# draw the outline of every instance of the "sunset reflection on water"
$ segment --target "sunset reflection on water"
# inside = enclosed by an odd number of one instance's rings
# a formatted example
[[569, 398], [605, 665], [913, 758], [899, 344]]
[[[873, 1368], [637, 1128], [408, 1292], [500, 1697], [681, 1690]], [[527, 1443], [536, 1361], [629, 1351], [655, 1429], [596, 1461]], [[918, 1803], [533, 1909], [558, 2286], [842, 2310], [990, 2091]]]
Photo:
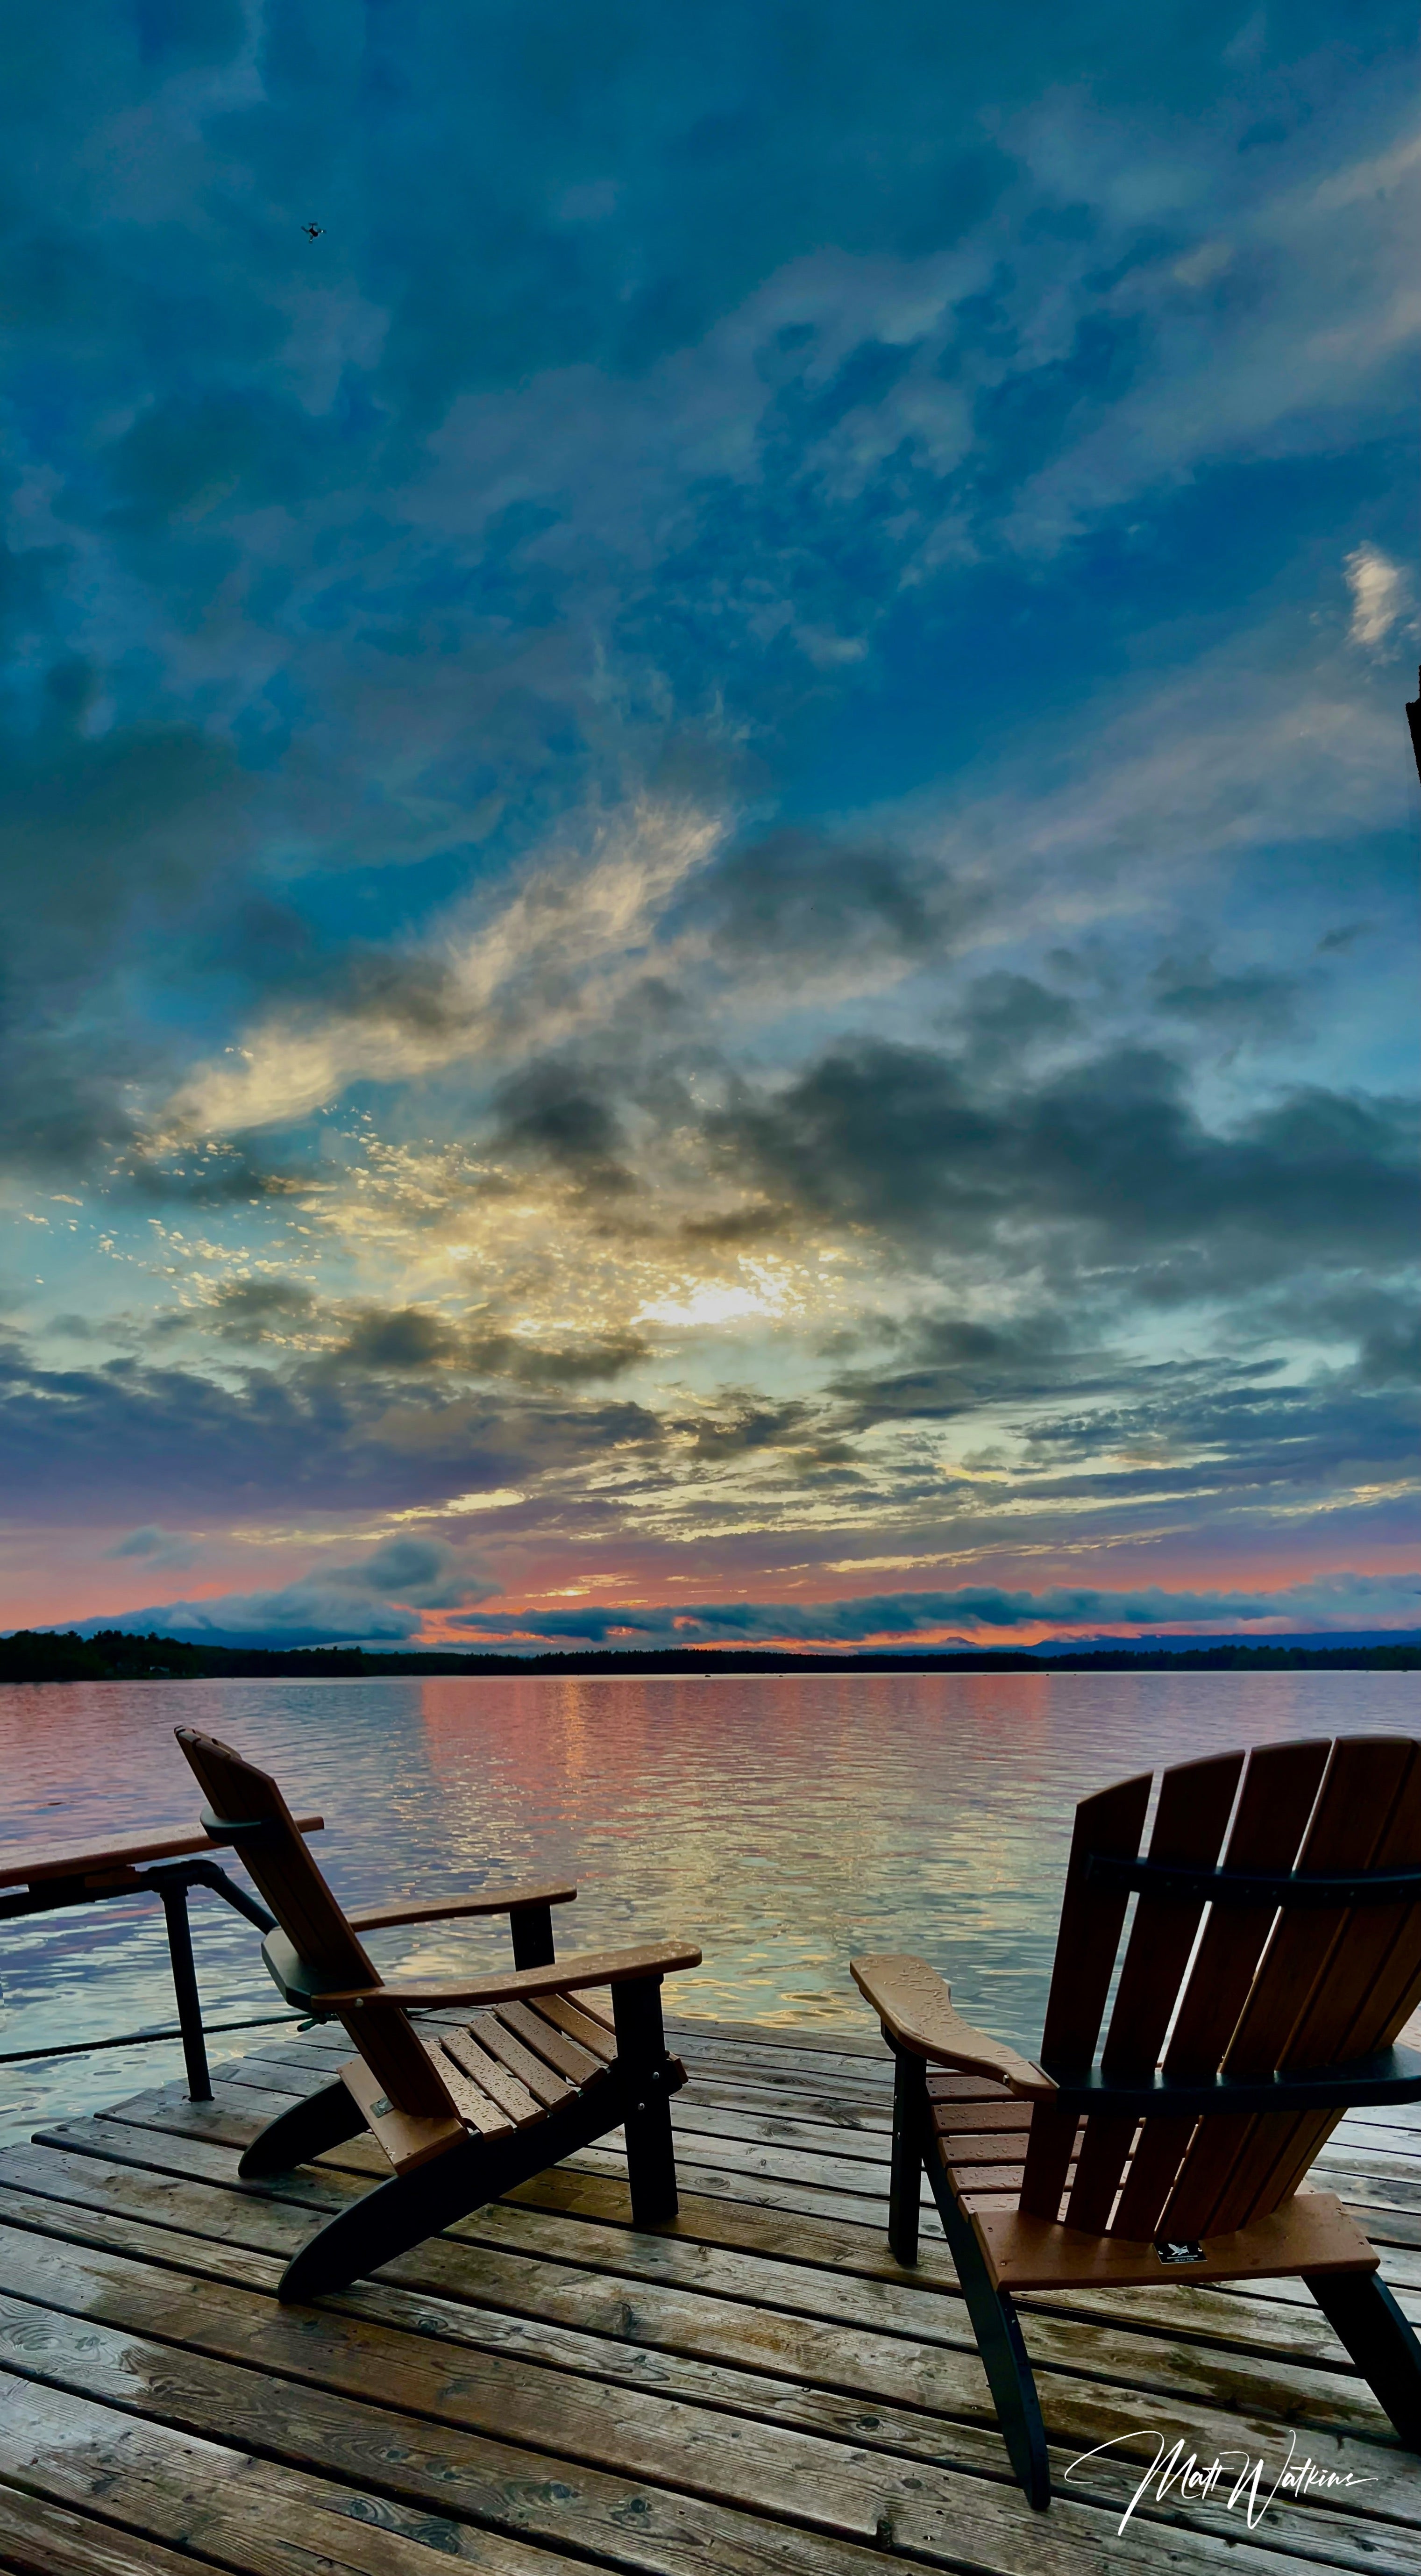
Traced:
[[[0, 1753], [7, 1789], [4, 1841], [73, 1843], [118, 1829], [190, 1823], [196, 1802], [170, 1730], [182, 1721], [225, 1736], [278, 1775], [292, 1804], [320, 1808], [328, 1825], [316, 1848], [337, 1891], [350, 1903], [445, 1893], [552, 1871], [576, 1876], [582, 1893], [556, 1924], [563, 1952], [680, 1932], [702, 1943], [705, 1964], [667, 1990], [670, 2009], [694, 2016], [871, 2029], [846, 1974], [856, 1949], [921, 1950], [950, 1978], [960, 2008], [1030, 2049], [1038, 2037], [1072, 1809], [1087, 1790], [1163, 1761], [1295, 1734], [1412, 1730], [1412, 1680], [1404, 1674], [818, 1675], [94, 1685], [0, 1690]], [[0, 1958], [0, 2051], [106, 2035], [173, 2018], [160, 1908], [127, 1902], [5, 1926]], [[0, 2135], [25, 2135], [39, 2116], [77, 2112], [178, 2073], [178, 2050], [166, 2043], [0, 2070]], [[209, 2020], [280, 2010], [245, 1924], [200, 1894], [192, 1905], [199, 1975]], [[487, 1926], [378, 1935], [379, 1964], [448, 1975], [502, 1963], [507, 1935]], [[236, 2035], [213, 2043], [213, 2058], [251, 2044]]]

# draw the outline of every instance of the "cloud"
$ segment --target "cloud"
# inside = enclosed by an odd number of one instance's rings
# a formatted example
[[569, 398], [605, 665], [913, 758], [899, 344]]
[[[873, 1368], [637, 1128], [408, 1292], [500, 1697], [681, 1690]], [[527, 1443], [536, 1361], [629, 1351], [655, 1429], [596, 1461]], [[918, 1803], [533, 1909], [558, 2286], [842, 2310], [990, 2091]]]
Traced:
[[795, 980], [813, 979], [827, 969], [850, 962], [861, 979], [878, 959], [914, 966], [943, 950], [980, 907], [980, 897], [960, 892], [943, 866], [885, 843], [858, 843], [799, 826], [784, 826], [740, 844], [719, 863], [701, 891], [713, 923], [713, 946], [737, 975], [751, 971], [784, 974], [787, 960]]
[[640, 1405], [599, 1396], [564, 1396], [559, 1389], [475, 1392], [409, 1375], [395, 1399], [387, 1378], [358, 1371], [334, 1381], [318, 1368], [290, 1379], [265, 1368], [246, 1370], [236, 1384], [222, 1384], [195, 1369], [158, 1368], [127, 1360], [92, 1370], [49, 1371], [0, 1348], [0, 1490], [10, 1501], [10, 1526], [29, 1526], [37, 1516], [51, 1523], [113, 1527], [147, 1505], [157, 1526], [178, 1512], [210, 1526], [294, 1509], [339, 1515], [424, 1507], [480, 1489], [501, 1490], [586, 1467], [619, 1449], [627, 1459], [660, 1444], [660, 1421]]
[[1365, 542], [1349, 553], [1345, 561], [1345, 574], [1352, 601], [1349, 640], [1354, 645], [1370, 648], [1384, 646], [1392, 628], [1404, 613], [1408, 588], [1400, 567], [1377, 548]]
[[633, 1192], [638, 1184], [623, 1158], [627, 1142], [615, 1110], [574, 1067], [542, 1058], [501, 1086], [495, 1097], [497, 1120], [493, 1141], [496, 1151], [549, 1164], [585, 1189], [604, 1196]]
[[1189, 1099], [1181, 1066], [1158, 1049], [1124, 1047], [1074, 1063], [1004, 1097], [975, 1089], [952, 1058], [933, 1049], [869, 1039], [839, 1043], [777, 1090], [744, 1091], [712, 1128], [757, 1183], [815, 1216], [928, 1243], [1065, 1253], [1149, 1269], [1152, 1294], [1207, 1294], [1231, 1280], [1262, 1278], [1302, 1259], [1341, 1266], [1410, 1259], [1416, 1242], [1411, 1104], [1297, 1087], [1223, 1132], [1208, 1128]]
[[202, 1549], [185, 1535], [164, 1530], [156, 1525], [147, 1525], [130, 1532], [106, 1550], [105, 1555], [111, 1559], [140, 1559], [154, 1564], [178, 1568], [190, 1566], [200, 1558]]
[[166, 1320], [175, 1325], [189, 1325], [200, 1320], [226, 1340], [243, 1343], [279, 1338], [309, 1320], [315, 1303], [313, 1291], [295, 1279], [255, 1277], [224, 1280], [215, 1292], [210, 1306], [195, 1316], [191, 1310], [180, 1310]]
[[868, 1596], [813, 1604], [727, 1601], [642, 1610], [620, 1606], [558, 1612], [476, 1613], [455, 1623], [482, 1641], [513, 1637], [523, 1641], [674, 1646], [749, 1643], [844, 1645], [962, 1639], [1018, 1630], [1109, 1635], [1120, 1630], [1217, 1630], [1257, 1625], [1265, 1636], [1270, 1625], [1413, 1627], [1421, 1621], [1421, 1578], [1384, 1578], [1345, 1573], [1266, 1593], [1189, 1593], [1156, 1586], [1131, 1592], [1053, 1587], [1039, 1592], [968, 1586], [951, 1591]]
[[356, 1314], [345, 1337], [329, 1346], [324, 1365], [337, 1371], [352, 1367], [376, 1373], [423, 1372], [438, 1368], [476, 1377], [506, 1378], [530, 1387], [552, 1387], [605, 1381], [621, 1374], [647, 1355], [648, 1344], [636, 1332], [609, 1333], [555, 1346], [479, 1321], [461, 1324], [428, 1309], [389, 1310], [372, 1307]]
[[1156, 1007], [1174, 1019], [1190, 1022], [1222, 1036], [1255, 1041], [1284, 1036], [1294, 1028], [1300, 998], [1297, 979], [1260, 965], [1222, 972], [1207, 955], [1165, 958], [1152, 970]]
[[417, 1635], [429, 1610], [466, 1610], [497, 1588], [459, 1558], [447, 1542], [400, 1534], [387, 1539], [365, 1559], [325, 1568], [277, 1590], [216, 1595], [197, 1601], [174, 1601], [80, 1623], [80, 1634], [92, 1634], [107, 1626], [142, 1635], [153, 1631], [211, 1643], [298, 1645], [333, 1643], [390, 1644]]
[[296, 1121], [336, 1097], [353, 1078], [390, 1082], [428, 1075], [458, 1060], [498, 1059], [535, 1031], [541, 1044], [603, 1019], [640, 978], [660, 914], [688, 875], [709, 860], [722, 827], [718, 818], [644, 804], [598, 826], [590, 856], [562, 854], [532, 867], [502, 900], [476, 908], [474, 923], [448, 927], [442, 960], [415, 959], [362, 986], [350, 1004], [272, 1020], [254, 1029], [233, 1060], [196, 1070], [168, 1103], [166, 1117], [198, 1135], [222, 1135]]
[[[805, 59], [787, 57], [773, 12], [728, 12], [711, 63], [685, 18], [664, 12], [628, 50], [574, 10], [556, 99], [506, 11], [471, 56], [435, 11], [328, 21], [314, 50], [266, 40], [226, 2], [67, 40], [62, 17], [36, 20], [33, 83], [1, 96], [13, 375], [0, 575], [0, 1308], [15, 1326], [0, 1379], [4, 1490], [22, 1570], [37, 1516], [101, 1531], [378, 1526], [492, 1493], [527, 1496], [497, 1533], [511, 1585], [610, 1538], [640, 1581], [668, 1548], [758, 1598], [823, 1545], [965, 1554], [1008, 1533], [1114, 1546], [1148, 1510], [1175, 1531], [1401, 1529], [1412, 1023], [1409, 767], [1386, 657], [1409, 615], [1406, 497], [1393, 485], [1416, 291], [1402, 60], [1391, 22], [1215, 41], [1166, 17], [1032, 17], [1013, 46], [913, 10], [863, 43], [862, 12], [825, 0]], [[319, 173], [320, 207], [290, 208], [290, 171]]]
[[399, 1536], [358, 1564], [329, 1569], [281, 1589], [172, 1602], [77, 1623], [81, 1635], [112, 1627], [218, 1643], [286, 1645], [407, 1642], [423, 1633], [425, 1611], [444, 1611], [443, 1633], [460, 1635], [467, 1645], [657, 1647], [768, 1645], [839, 1647], [971, 1643], [1020, 1635], [1111, 1639], [1141, 1631], [1199, 1635], [1256, 1630], [1261, 1643], [1275, 1630], [1415, 1629], [1421, 1622], [1421, 1578], [1340, 1572], [1270, 1592], [1187, 1592], [1156, 1585], [1130, 1591], [1058, 1586], [1036, 1591], [970, 1584], [947, 1591], [854, 1596], [815, 1603], [719, 1601], [642, 1608], [620, 1604], [504, 1612], [479, 1607], [498, 1587], [455, 1568], [454, 1551], [441, 1543]]

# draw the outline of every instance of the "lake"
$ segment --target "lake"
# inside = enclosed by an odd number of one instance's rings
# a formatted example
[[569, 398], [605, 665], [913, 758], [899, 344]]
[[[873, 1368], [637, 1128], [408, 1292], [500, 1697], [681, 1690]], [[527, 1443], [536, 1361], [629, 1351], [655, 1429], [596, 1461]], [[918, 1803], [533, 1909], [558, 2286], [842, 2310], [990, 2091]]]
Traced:
[[[555, 1917], [560, 1949], [596, 1949], [677, 1931], [702, 1943], [704, 1967], [667, 1985], [668, 2008], [690, 2015], [873, 2030], [846, 1972], [856, 1949], [920, 1950], [949, 1977], [960, 2009], [1031, 2051], [1038, 2042], [1073, 1806], [1088, 1791], [1162, 1762], [1293, 1736], [1415, 1731], [1415, 1675], [1377, 1672], [1151, 1673], [1104, 1675], [851, 1675], [99, 1684], [0, 1688], [0, 1772], [8, 1791], [0, 1841], [78, 1844], [122, 1828], [190, 1826], [200, 1802], [171, 1730], [184, 1722], [220, 1735], [277, 1775], [292, 1806], [327, 1817], [315, 1847], [338, 1894], [354, 1905], [567, 1871], [583, 1894]], [[0, 2053], [98, 2038], [174, 2020], [160, 1906], [128, 1900], [0, 1928]], [[176, 2042], [0, 2068], [0, 2136], [10, 2137], [181, 2073]], [[209, 2021], [280, 2012], [249, 1926], [201, 1891], [190, 1901], [199, 1979]], [[507, 1931], [488, 1927], [371, 1936], [380, 1965], [448, 1975], [504, 1964]], [[253, 2044], [236, 2032], [209, 2042], [214, 2063]]]

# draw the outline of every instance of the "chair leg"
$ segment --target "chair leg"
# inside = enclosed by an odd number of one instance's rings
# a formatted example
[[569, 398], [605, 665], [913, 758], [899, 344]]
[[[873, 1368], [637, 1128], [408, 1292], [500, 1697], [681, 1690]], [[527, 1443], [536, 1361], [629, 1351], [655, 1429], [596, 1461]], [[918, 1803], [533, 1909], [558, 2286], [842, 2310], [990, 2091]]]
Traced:
[[993, 2283], [970, 2220], [958, 2203], [935, 2152], [928, 2159], [929, 2177], [959, 2278], [1012, 2467], [1031, 2507], [1042, 2511], [1050, 2505], [1051, 2484], [1046, 2439], [1033, 2372], [1012, 2298]]
[[259, 2179], [289, 2171], [361, 2133], [366, 2127], [364, 2117], [345, 2085], [338, 2080], [285, 2110], [266, 2126], [242, 2156], [237, 2170], [242, 2180]]
[[633, 2224], [648, 2229], [676, 2216], [679, 2206], [659, 1978], [646, 1978], [613, 1985], [612, 1993], [618, 2064], [633, 2099], [624, 2123]]
[[[429, 2160], [378, 2185], [324, 2224], [287, 2266], [276, 2292], [282, 2303], [306, 2302], [342, 2289], [584, 2147], [626, 2119], [626, 2094], [612, 2071], [531, 2126], [494, 2136], [469, 2136]], [[284, 2120], [314, 2107], [300, 2104]], [[331, 2088], [314, 2099], [325, 2105]]]
[[1309, 2289], [1408, 2448], [1421, 2453], [1421, 2342], [1391, 2292], [1376, 2271], [1303, 2275]]
[[924, 2061], [903, 2051], [896, 2049], [888, 2229], [890, 2249], [898, 2263], [909, 2268], [917, 2264], [920, 2214], [920, 2183], [928, 2118], [928, 2106]]
[[281, 2304], [307, 2303], [327, 2293], [341, 2291], [481, 2205], [496, 2194], [499, 2183], [486, 2175], [478, 2141], [471, 2141], [426, 2164], [376, 2186], [360, 2200], [327, 2221], [287, 2265], [276, 2291]]

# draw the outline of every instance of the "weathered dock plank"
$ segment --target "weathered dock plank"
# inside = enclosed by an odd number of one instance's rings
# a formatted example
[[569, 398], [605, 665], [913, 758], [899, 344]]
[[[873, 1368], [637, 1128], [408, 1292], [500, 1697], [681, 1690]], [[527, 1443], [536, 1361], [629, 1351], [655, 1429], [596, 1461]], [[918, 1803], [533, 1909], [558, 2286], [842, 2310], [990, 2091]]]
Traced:
[[[931, 2215], [917, 2271], [900, 2270], [885, 2236], [891, 2082], [878, 2044], [847, 2033], [679, 2024], [674, 2035], [693, 2077], [675, 2106], [682, 2214], [655, 2232], [632, 2228], [619, 2140], [606, 2140], [315, 2309], [280, 2309], [275, 2283], [319, 2215], [348, 2205], [384, 2167], [359, 2140], [297, 2173], [242, 2186], [236, 2158], [273, 2112], [328, 2080], [342, 2044], [316, 2032], [270, 2039], [220, 2070], [210, 2105], [159, 2086], [0, 2155], [0, 2567], [119, 2576], [207, 2564], [241, 2576], [418, 2576], [452, 2560], [497, 2576], [558, 2576], [589, 2564], [638, 2576], [861, 2576], [911, 2565], [989, 2576], [1222, 2570], [1264, 2576], [1292, 2567], [1421, 2576], [1421, 2463], [1404, 2451], [1301, 2283], [1040, 2296], [1022, 2303], [1058, 2479], [1050, 2516], [1033, 2516], [1011, 2480], [952, 2263]], [[1372, 2230], [1399, 2298], [1421, 2316], [1421, 2126], [1392, 2118], [1344, 2123], [1317, 2170]], [[1263, 2456], [1266, 2482], [1293, 2448], [1342, 2484], [1276, 2500], [1252, 2527], [1223, 2498], [1146, 2497], [1123, 2533], [1118, 2522], [1162, 2434], [1201, 2453]], [[1063, 2474], [1102, 2441], [1114, 2451]]]

